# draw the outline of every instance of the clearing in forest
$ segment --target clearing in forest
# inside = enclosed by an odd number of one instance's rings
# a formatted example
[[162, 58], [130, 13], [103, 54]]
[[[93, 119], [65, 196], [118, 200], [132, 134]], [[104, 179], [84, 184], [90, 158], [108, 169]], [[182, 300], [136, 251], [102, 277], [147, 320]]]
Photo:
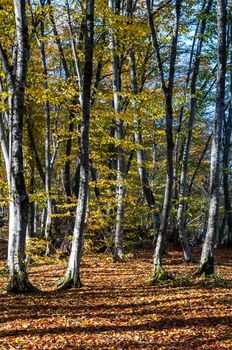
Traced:
[[[5, 293], [6, 276], [1, 273], [0, 296], [0, 349], [136, 349], [232, 349], [232, 265], [231, 250], [224, 249], [216, 252], [216, 258], [218, 262], [217, 272], [223, 275], [225, 280], [211, 281], [180, 279], [175, 283], [152, 286], [145, 283], [152, 270], [152, 252], [138, 251], [133, 258], [128, 256], [124, 263], [114, 263], [108, 255], [88, 254], [84, 257], [82, 265], [82, 278], [84, 285], [81, 289], [56, 293], [54, 286], [56, 281], [64, 274], [66, 262], [31, 266], [29, 269], [30, 281], [44, 291], [36, 295], [9, 295]], [[196, 266], [183, 264], [181, 252], [170, 251], [164, 259], [165, 267], [170, 272], [186, 273]], [[3, 260], [1, 260], [1, 269], [3, 269]]]

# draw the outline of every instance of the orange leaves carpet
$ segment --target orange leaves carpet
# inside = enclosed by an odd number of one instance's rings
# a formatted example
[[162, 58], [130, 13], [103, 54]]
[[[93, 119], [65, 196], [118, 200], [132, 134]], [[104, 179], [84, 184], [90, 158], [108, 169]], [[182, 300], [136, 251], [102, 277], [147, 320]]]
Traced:
[[[149, 278], [152, 268], [152, 252], [138, 251], [133, 258], [129, 256], [124, 263], [114, 263], [108, 255], [88, 254], [84, 257], [82, 268], [82, 276], [83, 288], [59, 293], [55, 290], [55, 282], [64, 274], [66, 262], [31, 266], [29, 270], [31, 282], [43, 291], [35, 295], [9, 295], [5, 293], [6, 283], [6, 274], [0, 274], [0, 349], [67, 349], [183, 349], [187, 350], [198, 349], [232, 349], [232, 250], [226, 249], [215, 252], [218, 263], [217, 272], [224, 277], [224, 281], [206, 281], [190, 279], [190, 286], [168, 284], [151, 286], [144, 282]], [[187, 265], [183, 262], [181, 252], [171, 251], [165, 258], [164, 263], [167, 270], [173, 272], [185, 273], [194, 269], [196, 265]], [[3, 269], [3, 259], [0, 268]]]

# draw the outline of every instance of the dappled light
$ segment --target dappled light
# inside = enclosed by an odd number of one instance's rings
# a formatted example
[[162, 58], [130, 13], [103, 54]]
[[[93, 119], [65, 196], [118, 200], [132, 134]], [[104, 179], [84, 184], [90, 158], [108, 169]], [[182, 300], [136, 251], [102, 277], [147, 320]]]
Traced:
[[[65, 270], [65, 263], [51, 264], [44, 266], [32, 266], [29, 270], [30, 281], [42, 291], [38, 294], [17, 296], [7, 295], [4, 291], [5, 276], [1, 274], [0, 315], [0, 349], [69, 349], [73, 348], [98, 349], [104, 348], [123, 349], [226, 349], [232, 348], [231, 326], [232, 322], [232, 259], [230, 250], [223, 249], [216, 252], [219, 263], [216, 272], [224, 277], [221, 281], [203, 280], [190, 277], [189, 286], [175, 286], [172, 282], [151, 286], [147, 282], [152, 266], [152, 252], [137, 251], [134, 258], [126, 258], [124, 263], [112, 262], [112, 258], [106, 254], [88, 254], [83, 257], [82, 272], [84, 286], [79, 290], [74, 289], [64, 292], [56, 292], [55, 283]], [[169, 266], [170, 271], [174, 274], [180, 271], [183, 275], [188, 271], [192, 271], [196, 266], [192, 264], [186, 268], [180, 252], [171, 251], [164, 259], [164, 266]]]
[[0, 3], [0, 350], [138, 349], [177, 350], [207, 349], [216, 350], [232, 349], [232, 87], [232, 28], [231, 3], [224, 0], [5, 0]]

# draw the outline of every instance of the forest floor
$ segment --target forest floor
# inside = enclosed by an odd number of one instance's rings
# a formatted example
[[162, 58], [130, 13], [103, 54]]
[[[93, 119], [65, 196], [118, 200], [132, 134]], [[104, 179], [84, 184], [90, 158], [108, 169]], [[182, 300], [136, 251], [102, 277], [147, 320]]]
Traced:
[[[29, 268], [29, 274], [31, 282], [43, 291], [35, 295], [10, 295], [5, 293], [6, 283], [6, 276], [2, 273], [0, 277], [0, 349], [99, 349], [183, 349], [187, 350], [198, 349], [232, 349], [232, 250], [224, 249], [216, 251], [217, 271], [225, 280], [205, 281], [197, 279], [180, 279], [174, 283], [152, 286], [144, 282], [149, 278], [152, 267], [152, 251], [137, 251], [134, 257], [128, 256], [124, 263], [114, 263], [108, 255], [100, 254], [85, 254], [82, 265], [82, 281], [84, 285], [81, 289], [59, 292], [55, 291], [55, 282], [64, 274], [66, 262], [50, 261], [45, 265], [37, 264]], [[166, 270], [185, 274], [194, 269], [197, 265], [187, 265], [183, 263], [181, 252], [171, 251], [165, 256], [164, 265]], [[5, 247], [2, 241], [0, 252], [0, 270], [4, 268], [3, 251]]]

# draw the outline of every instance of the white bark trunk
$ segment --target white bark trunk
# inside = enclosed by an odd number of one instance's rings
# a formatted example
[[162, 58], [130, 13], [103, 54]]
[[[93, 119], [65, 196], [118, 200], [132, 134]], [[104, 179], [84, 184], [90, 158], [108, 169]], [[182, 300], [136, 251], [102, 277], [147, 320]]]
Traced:
[[174, 84], [175, 66], [176, 61], [180, 14], [181, 6], [181, 0], [176, 0], [175, 5], [175, 18], [174, 22], [171, 49], [169, 69], [168, 80], [168, 84], [166, 84], [164, 74], [164, 68], [160, 53], [160, 47], [158, 42], [156, 30], [154, 24], [152, 10], [153, 2], [147, 0], [147, 5], [148, 19], [151, 35], [153, 45], [156, 55], [162, 90], [165, 98], [165, 117], [166, 125], [165, 129], [166, 135], [166, 155], [167, 169], [166, 182], [163, 205], [161, 216], [161, 224], [154, 255], [154, 271], [153, 275], [155, 283], [159, 278], [163, 278], [159, 271], [162, 270], [162, 255], [167, 234], [169, 221], [169, 217], [172, 204], [171, 202], [172, 198], [173, 176], [173, 151], [174, 147], [173, 138], [173, 112], [172, 101]]
[[[148, 206], [152, 222], [154, 239], [154, 241], [156, 236], [157, 230], [157, 216], [154, 211], [155, 200], [151, 189], [149, 177], [147, 169], [144, 164], [145, 160], [145, 156], [144, 152], [140, 147], [136, 151], [137, 158], [138, 170], [139, 175], [141, 184], [142, 184], [144, 196]], [[135, 94], [135, 99], [132, 100], [132, 106], [134, 115], [135, 133], [134, 132], [135, 143], [141, 146], [143, 142], [142, 141], [142, 128], [141, 121], [138, 116], [136, 105], [136, 96], [138, 93], [138, 87], [136, 70], [136, 66], [134, 53], [131, 49], [129, 53], [130, 69], [130, 75], [131, 91], [134, 96]]]
[[[192, 137], [192, 132], [194, 124], [197, 104], [197, 100], [196, 93], [197, 89], [196, 87], [199, 70], [202, 47], [205, 31], [207, 19], [212, 5], [212, 0], [209, 0], [204, 12], [204, 15], [202, 19], [200, 24], [199, 37], [198, 43], [196, 51], [196, 56], [193, 67], [193, 71], [191, 80], [190, 89], [191, 93], [190, 114], [188, 122], [188, 128], [187, 135], [184, 147], [181, 165], [180, 186], [179, 200], [179, 204], [177, 214], [177, 225], [179, 236], [180, 241], [183, 249], [184, 255], [184, 259], [188, 262], [192, 260], [192, 256], [185, 227], [185, 220], [184, 216], [186, 203], [186, 194], [187, 174], [189, 158], [189, 154], [191, 145]], [[188, 82], [190, 77], [187, 77]]]
[[[26, 231], [28, 219], [28, 199], [25, 186], [23, 164], [22, 136], [23, 130], [24, 108], [24, 97], [26, 82], [27, 64], [29, 49], [28, 33], [27, 28], [26, 19], [25, 0], [14, 0], [14, 8], [16, 27], [16, 38], [17, 44], [14, 51], [13, 70], [10, 67], [7, 54], [4, 50], [0, 42], [0, 56], [7, 79], [7, 87], [9, 96], [8, 101], [9, 112], [8, 125], [9, 134], [8, 138], [9, 142], [9, 148], [4, 143], [4, 134], [3, 123], [1, 123], [1, 143], [6, 163], [7, 177], [10, 192], [9, 213], [9, 232], [8, 255], [8, 265], [10, 281], [9, 282], [9, 290], [13, 292], [20, 292], [31, 289], [27, 277], [25, 263], [25, 247]], [[17, 50], [17, 55], [14, 54]], [[9, 150], [8, 156], [7, 149]]]
[[214, 262], [213, 251], [215, 238], [217, 235], [219, 220], [219, 211], [220, 189], [220, 163], [222, 122], [225, 111], [225, 105], [224, 101], [225, 93], [226, 58], [226, 0], [217, 0], [217, 15], [218, 37], [218, 57], [217, 80], [216, 105], [214, 129], [211, 152], [210, 181], [210, 196], [209, 213], [206, 237], [203, 245], [200, 263], [200, 274], [208, 275], [214, 273]]
[[[116, 221], [114, 239], [114, 257], [117, 259], [123, 259], [123, 254], [124, 248], [123, 244], [124, 240], [124, 228], [123, 230], [124, 222], [124, 208], [125, 186], [123, 182], [125, 175], [125, 158], [124, 151], [121, 146], [117, 146], [117, 175], [116, 198], [117, 203], [116, 206]], [[111, 30], [110, 33], [110, 43], [112, 66], [112, 79], [113, 89], [114, 109], [116, 117], [116, 122], [115, 137], [120, 140], [123, 140], [124, 137], [123, 132], [123, 124], [122, 120], [118, 119], [118, 115], [122, 110], [120, 93], [121, 91], [121, 79], [119, 69], [119, 58], [116, 52], [117, 47], [115, 38]], [[116, 7], [115, 0], [109, 0], [109, 7], [114, 14], [117, 10]]]
[[90, 116], [92, 75], [93, 45], [94, 12], [94, 0], [86, 0], [86, 22], [85, 45], [85, 59], [83, 79], [82, 102], [82, 117], [80, 141], [81, 145], [80, 166], [80, 183], [78, 201], [76, 212], [76, 216], [74, 228], [71, 253], [67, 270], [63, 279], [58, 283], [59, 289], [64, 289], [72, 287], [81, 287], [80, 270], [80, 266], [82, 255], [84, 236], [84, 230], [86, 223], [85, 223], [87, 211], [88, 192], [89, 184], [89, 132]]

